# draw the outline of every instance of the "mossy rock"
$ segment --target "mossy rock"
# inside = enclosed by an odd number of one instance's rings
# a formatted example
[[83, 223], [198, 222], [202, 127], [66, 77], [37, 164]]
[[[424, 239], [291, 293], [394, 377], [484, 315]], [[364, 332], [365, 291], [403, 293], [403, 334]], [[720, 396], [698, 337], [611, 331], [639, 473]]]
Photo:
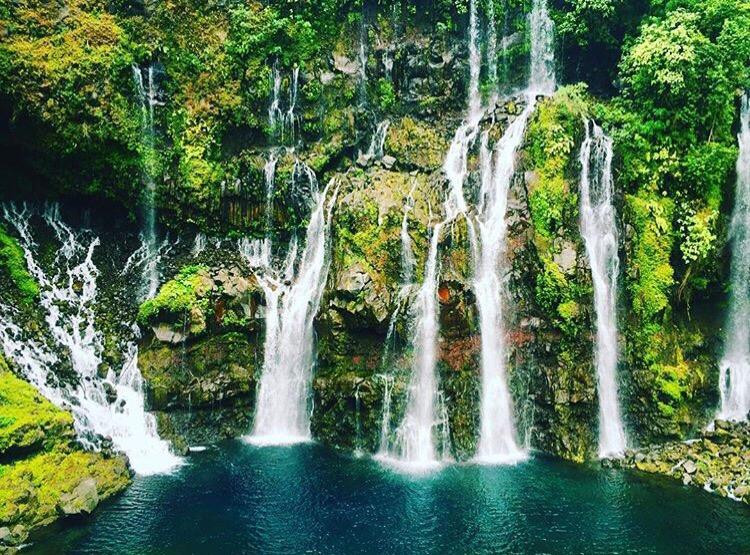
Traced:
[[238, 399], [252, 397], [255, 388], [257, 361], [257, 340], [239, 332], [231, 332], [200, 340], [183, 347], [160, 342], [155, 339], [139, 349], [139, 366], [147, 385], [147, 395], [150, 406], [155, 410], [200, 408], [234, 403]]
[[131, 472], [124, 456], [82, 451], [76, 442], [72, 416], [41, 396], [31, 385], [11, 374], [0, 355], [0, 527], [8, 527], [15, 531], [8, 538], [23, 541], [28, 533], [52, 522], [61, 517], [82, 512], [88, 513], [100, 502], [123, 490], [131, 482]]

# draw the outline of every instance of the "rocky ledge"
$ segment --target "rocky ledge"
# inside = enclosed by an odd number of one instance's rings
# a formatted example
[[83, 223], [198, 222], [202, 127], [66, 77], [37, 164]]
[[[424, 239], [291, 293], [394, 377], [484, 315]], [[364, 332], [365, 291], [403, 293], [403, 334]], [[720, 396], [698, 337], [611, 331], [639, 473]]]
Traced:
[[621, 468], [631, 468], [650, 473], [665, 475], [680, 481], [685, 485], [700, 487], [707, 491], [742, 502], [750, 504], [750, 423], [734, 423], [721, 420], [716, 420], [711, 430], [703, 431], [699, 438], [683, 442], [674, 442], [653, 446], [637, 451], [628, 451], [623, 459], [605, 462]]
[[77, 442], [72, 417], [69, 413], [56, 407], [44, 398], [30, 385], [12, 374], [2, 357], [0, 357], [0, 554], [13, 553], [28, 542], [28, 538], [37, 530], [59, 519], [84, 517], [92, 513], [99, 503], [125, 489], [131, 480], [131, 473], [126, 457], [107, 450], [92, 452], [83, 450]]

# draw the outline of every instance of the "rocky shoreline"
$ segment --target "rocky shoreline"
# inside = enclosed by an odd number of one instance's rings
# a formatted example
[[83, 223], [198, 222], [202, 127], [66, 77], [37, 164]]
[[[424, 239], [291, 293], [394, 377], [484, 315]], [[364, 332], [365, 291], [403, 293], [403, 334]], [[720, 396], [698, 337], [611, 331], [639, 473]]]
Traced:
[[737, 423], [720, 420], [716, 420], [710, 430], [703, 431], [698, 438], [680, 442], [673, 442], [651, 446], [638, 450], [628, 450], [622, 459], [607, 460], [602, 464], [609, 466], [634, 469], [646, 473], [663, 475], [682, 482], [683, 484], [701, 488], [709, 492], [750, 505], [750, 423], [746, 422]]

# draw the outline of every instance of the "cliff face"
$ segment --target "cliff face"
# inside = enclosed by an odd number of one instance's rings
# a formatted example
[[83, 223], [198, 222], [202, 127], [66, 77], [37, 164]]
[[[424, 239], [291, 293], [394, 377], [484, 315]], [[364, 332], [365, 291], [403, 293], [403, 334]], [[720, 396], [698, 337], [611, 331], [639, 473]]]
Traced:
[[[340, 448], [377, 451], [388, 391], [392, 430], [403, 416], [409, 379], [414, 297], [423, 277], [430, 232], [440, 220], [447, 181], [441, 167], [453, 135], [464, 116], [469, 76], [465, 5], [421, 2], [419, 10], [404, 10], [405, 3], [279, 2], [73, 2], [52, 7], [16, 1], [0, 17], [15, 20], [0, 53], [0, 62], [8, 69], [0, 81], [11, 152], [18, 154], [9, 195], [111, 199], [135, 221], [151, 185], [161, 224], [183, 238], [200, 233], [226, 239], [200, 250], [179, 249], [168, 265], [159, 295], [141, 308], [140, 366], [161, 431], [179, 447], [248, 433], [262, 368], [267, 298], [235, 240], [267, 237], [277, 246], [302, 237], [310, 215], [311, 174], [335, 196], [329, 241], [330, 270], [315, 321], [316, 365], [313, 380], [312, 435]], [[700, 89], [691, 66], [678, 76], [682, 89], [649, 74], [649, 56], [660, 57], [660, 33], [676, 33], [675, 40], [699, 34], [717, 48], [722, 47], [714, 12], [703, 18], [658, 13], [667, 23], [635, 33], [643, 6], [629, 5], [608, 16], [596, 40], [607, 45], [601, 67], [585, 53], [598, 47], [581, 39], [603, 14], [576, 14], [554, 5], [561, 74], [586, 79], [593, 86], [568, 86], [538, 103], [528, 125], [509, 194], [506, 313], [509, 379], [520, 442], [578, 461], [596, 455], [598, 399], [593, 356], [594, 313], [591, 274], [579, 227], [579, 160], [584, 118], [596, 118], [614, 136], [617, 221], [620, 231], [620, 398], [631, 443], [688, 437], [707, 422], [717, 403], [719, 323], [726, 278], [722, 259], [733, 156], [734, 89], [699, 106], [702, 120], [682, 113], [684, 88]], [[480, 340], [468, 222], [477, 215], [471, 210], [442, 229], [440, 239], [438, 372], [453, 456], [461, 460], [474, 454], [479, 426]], [[498, 91], [500, 99], [480, 125], [493, 145], [522, 109], [524, 99], [515, 93], [527, 80], [529, 42], [524, 2], [493, 2], [499, 38], [496, 60], [501, 84], [482, 72], [481, 89], [485, 103]], [[481, 178], [478, 140], [469, 149], [466, 195], [475, 207]], [[621, 62], [622, 95], [599, 99], [591, 93], [611, 93], [624, 34], [637, 38]], [[404, 212], [414, 262], [413, 287], [404, 287]], [[482, 51], [489, 50], [489, 25], [482, 29]], [[702, 49], [691, 60], [711, 59]]]

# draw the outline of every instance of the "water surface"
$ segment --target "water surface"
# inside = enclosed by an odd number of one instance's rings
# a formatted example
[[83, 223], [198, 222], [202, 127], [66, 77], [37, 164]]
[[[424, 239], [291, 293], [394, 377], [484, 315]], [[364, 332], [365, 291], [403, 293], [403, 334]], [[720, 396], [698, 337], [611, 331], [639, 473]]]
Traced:
[[191, 456], [190, 462], [169, 476], [139, 477], [128, 491], [103, 507], [88, 522], [64, 529], [34, 546], [30, 553], [106, 553], [129, 554], [166, 553], [447, 553], [503, 552], [512, 553], [701, 553], [750, 553], [750, 511], [746, 506], [670, 482], [619, 471], [588, 468], [537, 457], [513, 467], [450, 466], [426, 478], [399, 475], [371, 460], [344, 457], [314, 443], [283, 448], [258, 448], [238, 441], [226, 443]]

